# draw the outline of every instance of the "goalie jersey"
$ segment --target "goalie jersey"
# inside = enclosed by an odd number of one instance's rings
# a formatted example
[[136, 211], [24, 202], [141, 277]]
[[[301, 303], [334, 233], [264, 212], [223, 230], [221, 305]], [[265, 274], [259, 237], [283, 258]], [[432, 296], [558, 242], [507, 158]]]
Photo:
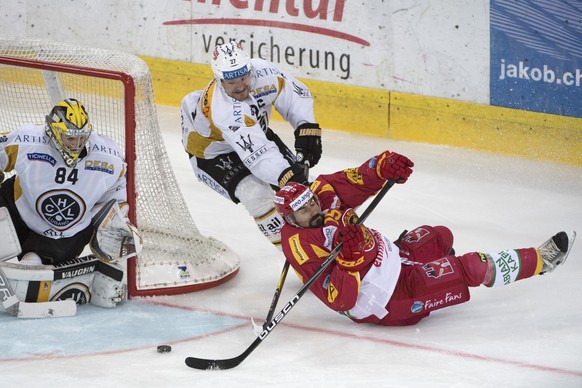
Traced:
[[295, 129], [303, 123], [314, 123], [313, 99], [306, 86], [295, 78], [281, 72], [269, 62], [255, 57], [252, 62], [250, 93], [246, 101], [240, 101], [228, 96], [216, 79], [212, 80], [203, 91], [195, 91], [184, 97], [181, 105], [182, 119], [183, 144], [196, 171], [198, 159], [212, 159], [227, 153], [236, 152], [245, 165], [256, 177], [272, 185], [278, 186], [278, 177], [284, 169], [288, 168], [289, 164], [281, 154], [275, 143], [266, 138], [273, 107]]
[[27, 124], [9, 133], [0, 134], [0, 169], [7, 172], [15, 171], [14, 196], [16, 206], [22, 219], [32, 231], [44, 236], [55, 239], [70, 237], [89, 226], [91, 222], [91, 211], [95, 212], [101, 205], [112, 199], [122, 203], [127, 202], [126, 181], [126, 164], [120, 147], [110, 138], [93, 132], [80, 156], [76, 166], [69, 168], [45, 132], [45, 124]]

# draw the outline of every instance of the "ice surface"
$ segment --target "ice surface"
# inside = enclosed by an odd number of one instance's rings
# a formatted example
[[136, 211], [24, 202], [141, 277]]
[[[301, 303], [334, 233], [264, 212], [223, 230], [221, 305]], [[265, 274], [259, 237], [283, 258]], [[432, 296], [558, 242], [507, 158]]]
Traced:
[[[241, 257], [241, 271], [234, 279], [220, 287], [193, 294], [131, 301], [111, 311], [82, 305], [76, 317], [47, 320], [22, 321], [0, 313], [0, 387], [211, 387], [456, 387], [582, 387], [582, 245], [578, 241], [564, 267], [550, 274], [496, 289], [474, 288], [470, 302], [437, 312], [414, 327], [395, 328], [358, 325], [324, 307], [308, 292], [275, 330], [238, 368], [224, 371], [196, 371], [185, 366], [184, 357], [231, 358], [243, 352], [254, 340], [251, 318], [259, 323], [266, 316], [283, 263], [282, 255], [263, 238], [242, 206], [233, 205], [196, 181], [180, 143], [180, 115], [177, 107], [159, 107], [160, 123], [175, 172], [191, 212], [202, 234], [216, 237], [231, 246]], [[355, 166], [387, 148], [406, 155], [415, 162], [414, 172], [407, 184], [394, 186], [366, 223], [395, 239], [402, 230], [425, 224], [445, 224], [454, 232], [457, 253], [537, 246], [559, 230], [582, 232], [582, 168], [513, 158], [447, 147], [363, 137], [326, 129], [323, 140], [324, 155], [320, 164], [311, 170], [312, 175]], [[302, 285], [290, 271], [279, 304], [280, 309]], [[292, 131], [284, 122], [272, 126], [291, 145]], [[172, 344], [172, 353], [158, 354], [155, 347], [162, 343]]]

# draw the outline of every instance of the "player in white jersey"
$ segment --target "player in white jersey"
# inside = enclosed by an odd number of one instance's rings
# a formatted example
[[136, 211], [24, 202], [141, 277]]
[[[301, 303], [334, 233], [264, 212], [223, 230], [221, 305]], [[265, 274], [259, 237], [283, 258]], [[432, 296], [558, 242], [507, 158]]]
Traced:
[[[140, 252], [141, 240], [136, 229], [127, 218], [126, 165], [122, 151], [113, 139], [94, 132], [85, 109], [79, 101], [69, 98], [57, 103], [42, 124], [27, 124], [7, 133], [0, 133], [0, 171], [9, 172], [12, 176], [0, 183], [0, 209], [3, 215], [0, 221], [0, 230], [5, 231], [0, 248], [0, 273], [4, 285], [7, 277], [16, 296], [21, 302], [41, 302], [73, 299], [80, 304], [91, 302], [104, 307], [113, 307], [127, 296], [123, 278], [123, 269], [114, 263]], [[2, 261], [11, 257], [7, 251], [18, 257], [21, 263], [6, 263]], [[78, 257], [88, 244], [95, 255]], [[5, 299], [2, 304], [8, 312]]]
[[21, 256], [29, 252], [37, 253], [45, 264], [56, 264], [77, 257], [89, 242], [93, 234], [92, 216], [99, 208], [110, 200], [115, 199], [121, 208], [127, 208], [126, 165], [121, 149], [112, 139], [94, 132], [84, 107], [77, 100], [68, 99], [58, 103], [46, 118], [46, 123], [25, 125], [11, 132], [0, 135], [0, 170], [16, 174], [1, 185], [0, 204], [8, 208], [19, 237], [22, 248]]
[[[290, 75], [282, 72], [269, 62], [258, 58], [251, 59], [236, 42], [231, 42], [215, 48], [211, 65], [215, 76], [204, 90], [193, 92], [184, 97], [181, 103], [183, 144], [198, 179], [217, 192], [235, 203], [241, 203], [254, 218], [261, 232], [276, 246], [280, 245], [280, 230], [284, 221], [273, 207], [273, 193], [290, 181], [306, 183], [308, 179], [304, 166], [315, 166], [319, 161], [322, 151], [320, 126], [315, 122], [313, 110], [313, 98], [305, 85]], [[296, 156], [269, 127], [273, 106], [294, 129]]]

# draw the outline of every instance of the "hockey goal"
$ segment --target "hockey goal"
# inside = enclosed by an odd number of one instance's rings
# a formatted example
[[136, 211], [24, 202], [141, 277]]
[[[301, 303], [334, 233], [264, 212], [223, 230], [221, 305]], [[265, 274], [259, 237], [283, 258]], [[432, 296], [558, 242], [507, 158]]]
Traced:
[[128, 167], [127, 178], [128, 201], [130, 206], [130, 218], [138, 227], [144, 240], [144, 246], [140, 256], [127, 262], [127, 282], [130, 296], [163, 295], [191, 292], [216, 286], [235, 276], [239, 268], [239, 257], [221, 241], [201, 234], [191, 217], [172, 170], [157, 120], [155, 100], [150, 72], [144, 61], [133, 55], [123, 52], [83, 47], [47, 41], [0, 36], [0, 132], [7, 132], [27, 123], [44, 122], [44, 117], [58, 100], [69, 97], [82, 101], [96, 130], [115, 139], [124, 149]]

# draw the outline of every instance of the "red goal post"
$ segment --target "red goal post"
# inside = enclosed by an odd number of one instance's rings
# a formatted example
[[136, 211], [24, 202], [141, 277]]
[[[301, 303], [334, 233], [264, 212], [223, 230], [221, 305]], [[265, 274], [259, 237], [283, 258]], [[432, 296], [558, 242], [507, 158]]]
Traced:
[[127, 264], [127, 281], [130, 296], [169, 295], [206, 289], [226, 282], [238, 273], [239, 257], [221, 241], [202, 235], [191, 217], [172, 170], [157, 119], [154, 92], [148, 67], [142, 59], [128, 53], [77, 46], [49, 41], [0, 36], [0, 132], [8, 132], [26, 123], [42, 122], [54, 104], [63, 98], [72, 97], [82, 101], [97, 132], [112, 137], [124, 148], [127, 165], [127, 187], [130, 219], [139, 228], [144, 240], [144, 247], [139, 257], [130, 259]]

